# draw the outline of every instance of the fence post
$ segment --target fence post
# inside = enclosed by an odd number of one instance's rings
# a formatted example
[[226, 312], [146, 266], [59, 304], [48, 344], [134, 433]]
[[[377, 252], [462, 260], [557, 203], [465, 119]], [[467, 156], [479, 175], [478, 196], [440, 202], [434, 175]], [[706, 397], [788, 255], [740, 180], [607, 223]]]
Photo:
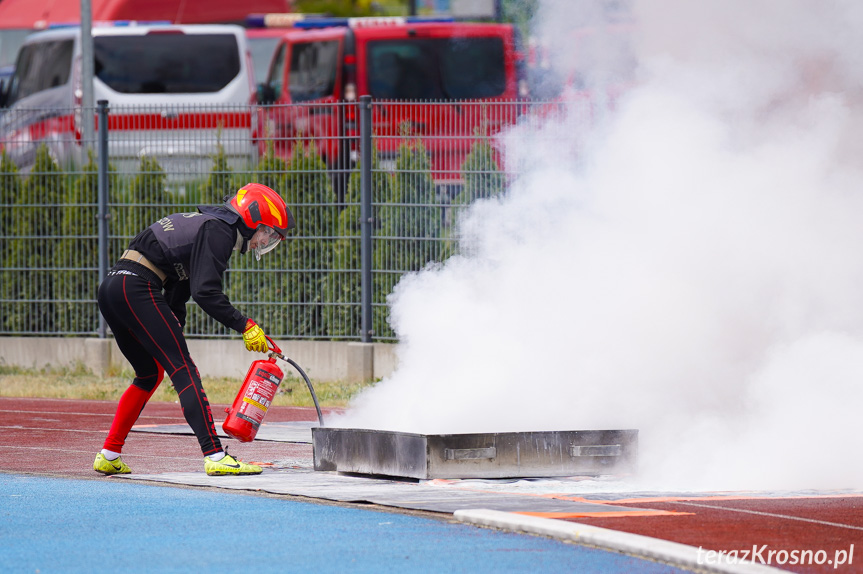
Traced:
[[365, 95], [360, 97], [360, 165], [361, 169], [360, 188], [361, 201], [360, 214], [361, 245], [360, 252], [361, 282], [361, 342], [371, 343], [373, 331], [372, 316], [372, 226], [373, 222], [372, 205], [372, 107], [371, 96]]
[[[108, 176], [108, 100], [98, 100], [98, 177], [97, 182], [98, 204], [98, 253], [99, 283], [103, 281], [107, 274], [108, 268]], [[99, 313], [99, 337], [103, 339], [107, 337], [107, 329], [104, 317]]]

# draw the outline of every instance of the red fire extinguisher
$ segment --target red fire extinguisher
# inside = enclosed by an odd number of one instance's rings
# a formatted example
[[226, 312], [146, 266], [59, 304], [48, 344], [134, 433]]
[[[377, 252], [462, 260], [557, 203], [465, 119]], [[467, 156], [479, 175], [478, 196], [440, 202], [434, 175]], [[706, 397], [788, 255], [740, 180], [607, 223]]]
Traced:
[[313, 388], [307, 376], [296, 363], [282, 354], [280, 348], [267, 336], [270, 349], [267, 359], [257, 360], [252, 363], [231, 407], [224, 409], [228, 416], [222, 426], [224, 433], [242, 442], [249, 442], [253, 441], [266, 414], [275, 397], [279, 385], [284, 377], [284, 373], [277, 363], [277, 358], [289, 363], [297, 369], [305, 380], [313, 398], [320, 424], [324, 426], [322, 414]]

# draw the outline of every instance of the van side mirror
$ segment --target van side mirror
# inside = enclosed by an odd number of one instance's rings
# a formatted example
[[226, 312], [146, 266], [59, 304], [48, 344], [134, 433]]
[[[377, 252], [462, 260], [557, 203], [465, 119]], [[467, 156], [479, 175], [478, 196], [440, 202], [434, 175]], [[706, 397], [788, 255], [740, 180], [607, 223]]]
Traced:
[[9, 66], [7, 67], [0, 68], [0, 108], [5, 108], [8, 100], [14, 73], [14, 67]]
[[263, 105], [272, 104], [276, 101], [275, 91], [271, 85], [263, 83], [259, 83], [256, 87], [256, 94], [257, 102]]

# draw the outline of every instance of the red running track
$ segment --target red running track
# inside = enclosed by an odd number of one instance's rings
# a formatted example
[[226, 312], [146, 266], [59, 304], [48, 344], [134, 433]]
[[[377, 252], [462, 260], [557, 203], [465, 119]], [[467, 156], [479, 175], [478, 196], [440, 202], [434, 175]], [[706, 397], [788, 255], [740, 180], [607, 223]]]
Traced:
[[[89, 478], [102, 476], [92, 470], [93, 460], [101, 448], [112, 421], [117, 402], [30, 398], [0, 398], [0, 471], [44, 474], [62, 477]], [[127, 438], [122, 457], [135, 473], [144, 474], [203, 471], [203, 456], [194, 435], [173, 435], [133, 432]], [[303, 444], [256, 441], [249, 443], [222, 440], [232, 454], [247, 462], [271, 462], [295, 458], [312, 460], [311, 444]], [[185, 424], [179, 403], [149, 402], [143, 411], [136, 424], [146, 425]], [[270, 407], [266, 422], [317, 421], [314, 408], [284, 407]], [[219, 415], [227, 405], [211, 405], [220, 427]]]
[[[742, 558], [745, 550], [750, 558], [759, 559], [778, 568], [801, 573], [863, 573], [863, 494], [778, 496], [762, 495], [745, 496], [673, 497], [608, 500], [602, 502], [619, 506], [670, 511], [689, 514], [611, 518], [574, 518], [570, 521], [660, 538], [728, 554]], [[716, 554], [710, 557], [714, 561], [719, 558]]]
[[[632, 508], [670, 511], [674, 514], [654, 515], [643, 513], [603, 518], [552, 516], [560, 519], [649, 536], [703, 548], [705, 562], [716, 561], [718, 554], [708, 555], [708, 550], [748, 554], [785, 570], [803, 573], [863, 573], [863, 494], [802, 493], [794, 496], [747, 494], [743, 496], [701, 496], [647, 498], [587, 499]], [[0, 398], [0, 472], [31, 473], [70, 478], [102, 478], [92, 468], [92, 463], [109, 429], [116, 406], [116, 401], [83, 401], [56, 399]], [[145, 433], [131, 433], [122, 456], [135, 473], [188, 472], [204, 471], [202, 457], [194, 436]], [[291, 459], [308, 468], [312, 459], [312, 445], [261, 441], [249, 443], [227, 442], [233, 454], [246, 461], [290, 465]], [[137, 424], [184, 424], [179, 404], [150, 402], [143, 412]], [[314, 408], [272, 407], [267, 414], [267, 422], [317, 421]], [[213, 413], [222, 413], [225, 405], [213, 405]]]

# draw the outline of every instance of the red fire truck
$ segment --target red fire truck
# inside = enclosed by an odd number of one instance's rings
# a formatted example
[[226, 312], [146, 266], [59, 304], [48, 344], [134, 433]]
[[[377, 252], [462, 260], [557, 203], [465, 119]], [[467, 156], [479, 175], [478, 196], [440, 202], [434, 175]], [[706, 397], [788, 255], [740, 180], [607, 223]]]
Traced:
[[260, 115], [258, 124], [259, 150], [271, 145], [277, 155], [288, 157], [296, 142], [314, 138], [329, 167], [341, 172], [356, 161], [358, 128], [357, 106], [349, 104], [362, 95], [370, 95], [375, 102], [372, 122], [378, 158], [384, 168], [393, 160], [405, 137], [419, 139], [430, 154], [433, 175], [438, 184], [458, 183], [461, 164], [478, 137], [492, 135], [514, 122], [519, 109], [514, 103], [528, 97], [524, 67], [525, 61], [518, 32], [514, 25], [458, 22], [447, 19], [399, 18], [339, 19], [317, 18], [299, 21], [283, 34], [276, 48], [266, 81], [259, 88]]

